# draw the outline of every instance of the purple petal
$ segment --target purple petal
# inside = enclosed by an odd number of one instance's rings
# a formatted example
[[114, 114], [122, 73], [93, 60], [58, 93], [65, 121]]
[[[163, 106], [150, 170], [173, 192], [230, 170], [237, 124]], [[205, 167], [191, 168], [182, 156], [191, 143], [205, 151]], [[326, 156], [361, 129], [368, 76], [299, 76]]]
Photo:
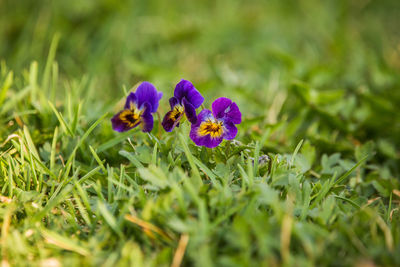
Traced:
[[149, 103], [150, 107], [150, 112], [153, 113], [157, 111], [159, 103], [159, 101], [162, 97], [162, 92], [157, 92], [156, 88], [151, 83], [147, 82], [142, 82], [137, 89], [135, 93], [137, 101], [137, 105], [140, 110], [144, 104], [145, 102]]
[[238, 130], [234, 124], [230, 121], [229, 120], [225, 122], [224, 123], [224, 127], [223, 138], [227, 140], [231, 140], [235, 138], [237, 134]]
[[197, 121], [196, 111], [195, 107], [186, 100], [186, 98], [183, 98], [183, 103], [186, 116], [188, 119], [190, 123], [196, 123]]
[[125, 109], [132, 109], [132, 105], [136, 105], [137, 99], [135, 93], [131, 92], [128, 96], [126, 100], [126, 102], [124, 108]]
[[217, 138], [213, 138], [209, 136], [211, 135], [207, 135], [205, 140], [204, 141], [204, 146], [210, 148], [214, 148], [218, 146], [223, 140], [223, 137]]
[[162, 124], [163, 127], [165, 131], [170, 132], [176, 127], [180, 120], [182, 116], [181, 116], [177, 118], [172, 117], [171, 115], [173, 112], [173, 110], [167, 112], [163, 119]]
[[231, 100], [227, 98], [222, 97], [217, 99], [212, 103], [212, 108], [213, 114], [217, 119], [224, 118], [228, 119], [235, 124], [240, 124], [241, 122], [241, 113], [236, 103]]
[[204, 146], [209, 148], [213, 148], [217, 146], [222, 142], [223, 138], [224, 137], [214, 138], [213, 138], [209, 135], [202, 136], [198, 134], [199, 130], [200, 127], [197, 127], [192, 124], [192, 127], [190, 133], [190, 137], [194, 143], [198, 146]]
[[192, 89], [194, 90], [188, 91], [186, 98], [196, 109], [201, 106], [201, 105], [204, 101], [204, 97], [195, 89]]
[[141, 116], [141, 128], [143, 132], [151, 132], [151, 131], [153, 128], [153, 117], [151, 113], [151, 110], [152, 106], [147, 102], [146, 101], [143, 105], [144, 111]]
[[192, 104], [196, 109], [204, 102], [204, 98], [193, 85], [190, 81], [184, 80], [182, 79], [176, 86], [175, 88], [174, 95], [179, 101], [182, 101], [184, 97], [186, 98], [188, 102]]
[[176, 101], [178, 100], [174, 97], [173, 96], [170, 100], [171, 110], [167, 112], [163, 119], [162, 124], [162, 125], [165, 130], [165, 131], [170, 132], [178, 125], [184, 113], [183, 112], [183, 107], [177, 105], [179, 105]]
[[172, 110], [178, 103], [179, 105], [179, 100], [175, 97], [171, 97], [169, 100], [170, 106]]
[[126, 109], [118, 113], [111, 119], [112, 125], [113, 130], [120, 132], [124, 132], [129, 130], [135, 127], [139, 124], [139, 121], [135, 121], [128, 119], [132, 117], [129, 117], [129, 115], [133, 113], [129, 110]]
[[193, 89], [194, 88], [193, 84], [189, 81], [182, 79], [176, 86], [174, 92], [174, 96], [180, 101], [185, 97], [188, 91]]
[[193, 124], [193, 125], [197, 127], [200, 126], [201, 122], [205, 121], [209, 119], [213, 119], [213, 116], [211, 111], [207, 109], [202, 110], [198, 115], [197, 118], [197, 122]]
[[217, 146], [222, 142], [223, 138], [223, 136], [217, 138], [213, 138], [210, 134], [205, 135], [201, 135], [200, 132], [200, 127], [201, 123], [206, 121], [209, 119], [213, 119], [212, 112], [209, 110], [203, 109], [199, 114], [197, 120], [197, 122], [191, 125], [190, 137], [196, 145], [201, 146], [205, 146], [209, 148], [213, 148]]

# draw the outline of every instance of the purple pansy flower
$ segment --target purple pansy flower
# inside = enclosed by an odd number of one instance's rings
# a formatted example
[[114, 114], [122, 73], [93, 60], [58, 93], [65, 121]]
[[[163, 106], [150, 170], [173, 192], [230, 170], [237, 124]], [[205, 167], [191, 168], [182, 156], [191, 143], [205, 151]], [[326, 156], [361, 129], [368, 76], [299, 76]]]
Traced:
[[213, 148], [219, 145], [223, 139], [230, 140], [234, 139], [238, 131], [235, 124], [241, 124], [241, 113], [236, 103], [227, 98], [222, 97], [215, 100], [212, 104], [212, 111], [205, 109], [199, 113], [197, 122], [191, 125], [190, 137], [197, 146], [205, 146], [209, 148]]
[[116, 131], [121, 132], [127, 131], [139, 125], [141, 126], [143, 132], [150, 132], [153, 128], [153, 117], [152, 113], [156, 112], [158, 108], [159, 101], [162, 97], [162, 92], [158, 92], [155, 87], [151, 83], [147, 82], [142, 82], [138, 87], [135, 93], [131, 92], [128, 96], [123, 110], [116, 114], [111, 120], [112, 124], [112, 128]]
[[174, 97], [170, 98], [169, 101], [171, 109], [164, 117], [162, 125], [167, 132], [171, 132], [174, 128], [174, 127], [179, 126], [179, 123], [185, 113], [188, 120], [192, 123], [196, 123], [197, 121], [196, 109], [203, 103], [204, 99], [190, 81], [184, 80], [182, 79], [176, 86], [174, 92]]

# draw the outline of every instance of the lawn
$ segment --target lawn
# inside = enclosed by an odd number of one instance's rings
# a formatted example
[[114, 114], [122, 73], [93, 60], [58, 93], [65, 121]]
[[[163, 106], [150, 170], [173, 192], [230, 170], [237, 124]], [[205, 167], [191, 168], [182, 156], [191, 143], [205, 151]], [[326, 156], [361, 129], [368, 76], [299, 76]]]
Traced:
[[[396, 0], [375, 1], [259, 0], [150, 1], [74, 0], [66, 1], [2, 0], [0, 4], [0, 254], [2, 266], [349, 266], [400, 266], [400, 3]], [[228, 97], [238, 105], [242, 115], [235, 140], [225, 140], [215, 148], [198, 147], [190, 138], [191, 124], [187, 119], [169, 133], [160, 124], [170, 108], [168, 99], [173, 96], [175, 85], [182, 79], [190, 80], [205, 99], [197, 113], [212, 106], [214, 99]], [[148, 81], [163, 93], [151, 132], [142, 132], [139, 127], [123, 132], [113, 131], [111, 118], [124, 107], [125, 98], [144, 81]]]

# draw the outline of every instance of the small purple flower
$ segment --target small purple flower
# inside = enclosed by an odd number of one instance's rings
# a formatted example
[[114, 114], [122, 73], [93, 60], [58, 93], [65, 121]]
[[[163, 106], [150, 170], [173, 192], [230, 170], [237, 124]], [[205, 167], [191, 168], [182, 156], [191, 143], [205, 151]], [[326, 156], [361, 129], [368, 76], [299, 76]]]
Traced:
[[205, 146], [209, 148], [213, 148], [219, 145], [223, 139], [230, 140], [234, 139], [238, 131], [235, 124], [241, 124], [241, 113], [236, 103], [227, 98], [222, 97], [215, 100], [212, 104], [212, 111], [205, 109], [199, 113], [197, 122], [191, 125], [190, 137], [197, 146]]
[[203, 103], [204, 99], [190, 81], [184, 80], [182, 79], [176, 86], [174, 92], [174, 97], [170, 98], [169, 101], [171, 109], [164, 117], [162, 125], [167, 132], [171, 132], [178, 125], [184, 114], [191, 123], [196, 123], [197, 121], [196, 109]]
[[111, 119], [112, 125], [113, 130], [120, 132], [127, 131], [139, 125], [141, 126], [143, 132], [150, 132], [153, 128], [153, 117], [152, 113], [156, 112], [158, 108], [159, 101], [162, 97], [162, 92], [158, 92], [155, 87], [151, 83], [147, 82], [142, 82], [138, 87], [135, 93], [131, 92], [128, 96], [123, 110], [118, 113]]

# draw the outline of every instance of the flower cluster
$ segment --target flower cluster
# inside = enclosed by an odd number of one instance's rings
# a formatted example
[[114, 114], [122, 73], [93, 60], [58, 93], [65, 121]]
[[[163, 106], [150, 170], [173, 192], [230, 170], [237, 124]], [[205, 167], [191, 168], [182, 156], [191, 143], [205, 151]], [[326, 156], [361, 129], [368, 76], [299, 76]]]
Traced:
[[[177, 128], [184, 117], [191, 123], [190, 137], [196, 145], [213, 148], [219, 145], [223, 139], [230, 140], [235, 138], [238, 131], [235, 125], [241, 123], [241, 113], [236, 103], [229, 99], [224, 97], [216, 99], [212, 104], [212, 111], [204, 109], [197, 115], [196, 110], [204, 103], [204, 98], [191, 82], [186, 80], [181, 80], [176, 86], [174, 92], [174, 96], [169, 99], [170, 109], [163, 118], [162, 125], [166, 132], [171, 132], [176, 126]], [[127, 131], [140, 125], [143, 132], [150, 132], [153, 128], [153, 114], [157, 111], [160, 99], [162, 98], [162, 93], [157, 91], [155, 87], [149, 82], [144, 82], [140, 84], [135, 93], [131, 92], [128, 96], [123, 110], [116, 114], [111, 120], [113, 129], [119, 132]]]

